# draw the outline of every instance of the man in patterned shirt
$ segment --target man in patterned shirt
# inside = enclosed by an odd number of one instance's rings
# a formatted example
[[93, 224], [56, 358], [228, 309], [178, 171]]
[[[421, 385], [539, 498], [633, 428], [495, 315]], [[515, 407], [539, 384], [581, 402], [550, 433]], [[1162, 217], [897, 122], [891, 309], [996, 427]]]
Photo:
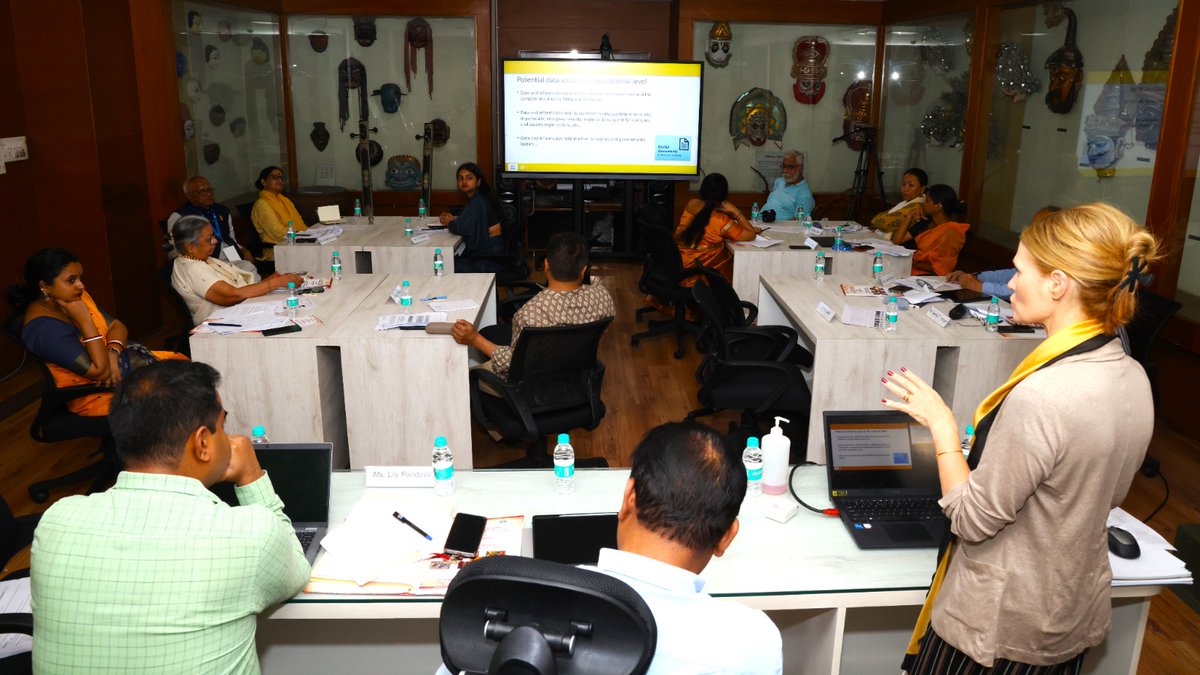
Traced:
[[[34, 668], [38, 673], [259, 673], [254, 637], [257, 613], [301, 591], [311, 572], [280, 501], [246, 437], [224, 434], [225, 414], [216, 388], [220, 375], [207, 364], [166, 360], [128, 374], [115, 393], [108, 419], [118, 452], [127, 467], [107, 492], [61, 499], [44, 514], [34, 535], [31, 570], [32, 608], [37, 629], [33, 650]], [[214, 483], [234, 482], [240, 507], [229, 507], [206, 488]]]
[[[615, 307], [612, 298], [606, 289], [601, 286], [582, 283], [588, 263], [588, 245], [582, 237], [572, 232], [561, 232], [552, 236], [547, 244], [545, 266], [547, 286], [517, 311], [513, 318], [511, 345], [515, 345], [523, 329], [527, 327], [552, 327], [588, 323], [615, 316]], [[512, 346], [498, 345], [479, 334], [470, 322], [458, 320], [451, 331], [456, 342], [473, 347], [492, 359], [484, 365], [501, 377], [507, 376], [512, 356]]]

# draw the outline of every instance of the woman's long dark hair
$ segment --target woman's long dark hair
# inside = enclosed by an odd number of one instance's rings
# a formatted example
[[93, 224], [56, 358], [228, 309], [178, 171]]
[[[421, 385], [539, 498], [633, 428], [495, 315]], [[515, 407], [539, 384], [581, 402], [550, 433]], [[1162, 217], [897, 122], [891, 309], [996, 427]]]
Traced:
[[[499, 223], [501, 216], [500, 206], [497, 196], [492, 190], [488, 182], [482, 169], [476, 164], [472, 162], [465, 162], [459, 166], [456, 173], [466, 170], [477, 178], [477, 194], [481, 195], [491, 207]], [[496, 223], [488, 223], [489, 226]]]
[[953, 221], [963, 214], [963, 205], [959, 200], [954, 189], [948, 185], [944, 184], [935, 184], [927, 188], [926, 193], [926, 198], [941, 206], [948, 220]]
[[271, 165], [266, 167], [260, 171], [258, 178], [254, 184], [257, 189], [261, 190], [265, 189], [265, 180], [273, 171], [278, 170], [283, 174], [283, 169], [278, 166]]
[[22, 312], [27, 306], [42, 296], [38, 282], [50, 285], [61, 274], [64, 268], [70, 264], [80, 262], [79, 258], [68, 251], [58, 248], [46, 248], [39, 251], [29, 258], [25, 265], [24, 274], [24, 283], [11, 285], [6, 291], [6, 298], [11, 305]]
[[721, 173], [710, 173], [703, 180], [700, 187], [700, 197], [704, 204], [701, 210], [696, 214], [691, 223], [680, 235], [681, 242], [690, 247], [694, 247], [700, 239], [709, 221], [714, 210], [720, 206], [728, 197], [728, 181]]

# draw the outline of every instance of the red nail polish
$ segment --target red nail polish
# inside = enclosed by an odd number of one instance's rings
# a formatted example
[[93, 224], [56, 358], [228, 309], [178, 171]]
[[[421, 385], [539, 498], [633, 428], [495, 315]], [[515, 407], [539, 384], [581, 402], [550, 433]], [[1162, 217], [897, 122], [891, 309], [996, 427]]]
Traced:
[[908, 372], [907, 369], [902, 367], [901, 372]]
[[894, 376], [894, 372], [890, 371], [888, 371], [887, 374], [889, 376]]
[[881, 402], [885, 404], [887, 403], [887, 400], [885, 399], [881, 399]]
[[881, 382], [885, 384], [888, 382], [886, 378], [881, 378]]

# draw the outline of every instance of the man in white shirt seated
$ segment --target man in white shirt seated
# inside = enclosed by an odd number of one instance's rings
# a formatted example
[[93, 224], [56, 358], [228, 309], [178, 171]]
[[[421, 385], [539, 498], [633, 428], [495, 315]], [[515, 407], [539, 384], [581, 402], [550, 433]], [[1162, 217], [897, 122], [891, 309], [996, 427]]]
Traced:
[[659, 636], [649, 675], [685, 673], [782, 673], [782, 643], [779, 629], [763, 612], [732, 601], [715, 599], [704, 592], [705, 581], [699, 576], [713, 556], [723, 555], [740, 529], [737, 516], [747, 488], [745, 467], [714, 430], [697, 424], [677, 423], [658, 426], [647, 434], [633, 454], [631, 472], [618, 514], [617, 550], [602, 549], [596, 569], [628, 583], [645, 599], [656, 621]]

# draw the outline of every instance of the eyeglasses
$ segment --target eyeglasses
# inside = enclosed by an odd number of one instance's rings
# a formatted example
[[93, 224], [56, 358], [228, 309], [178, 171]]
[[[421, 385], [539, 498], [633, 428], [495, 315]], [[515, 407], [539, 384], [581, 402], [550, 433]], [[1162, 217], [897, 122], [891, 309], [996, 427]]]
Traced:
[[188, 194], [213, 194], [214, 192], [213, 188], [209, 187], [205, 187], [207, 188], [203, 188], [189, 192]]
[[796, 169], [800, 167], [801, 165], [797, 163], [789, 163], [785, 162], [780, 165], [785, 170]]
[[286, 181], [286, 174], [272, 174], [267, 176], [267, 179], [272, 180]]

